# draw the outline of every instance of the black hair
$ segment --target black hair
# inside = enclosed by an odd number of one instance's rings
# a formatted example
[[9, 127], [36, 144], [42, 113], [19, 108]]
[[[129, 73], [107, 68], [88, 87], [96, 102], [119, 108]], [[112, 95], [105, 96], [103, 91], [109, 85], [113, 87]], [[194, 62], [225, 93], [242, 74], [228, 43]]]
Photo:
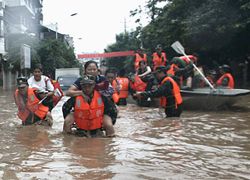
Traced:
[[140, 62], [139, 60], [139, 64], [140, 66], [143, 62], [146, 66], [147, 64], [147, 62], [143, 60], [141, 60]]
[[117, 70], [114, 68], [110, 68], [106, 70], [105, 75], [109, 74], [107, 73], [112, 73], [117, 74]]
[[126, 72], [126, 71], [123, 67], [118, 73], [118, 75], [122, 77], [125, 76]]
[[84, 68], [85, 72], [87, 68], [90, 64], [94, 63], [98, 69], [98, 65], [96, 61], [90, 60], [91, 61], [87, 61], [84, 65]]
[[38, 70], [43, 71], [42, 65], [40, 64], [36, 64], [33, 68], [33, 72], [35, 69], [40, 69]]

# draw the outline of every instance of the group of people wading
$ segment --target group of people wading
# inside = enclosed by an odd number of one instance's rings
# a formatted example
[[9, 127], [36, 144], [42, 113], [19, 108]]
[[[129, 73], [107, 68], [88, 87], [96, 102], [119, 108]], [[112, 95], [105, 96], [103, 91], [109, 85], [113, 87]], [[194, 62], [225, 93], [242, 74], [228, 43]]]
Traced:
[[[198, 82], [196, 86], [202, 87], [206, 86], [204, 79], [194, 77], [198, 74], [193, 67], [194, 64], [198, 64], [198, 55], [192, 55], [175, 57], [169, 62], [167, 58], [166, 53], [162, 51], [162, 48], [159, 44], [152, 56], [152, 66], [148, 65], [147, 55], [140, 49], [135, 53], [134, 66], [135, 73], [128, 73], [122, 68], [119, 72], [114, 68], [108, 68], [104, 74], [100, 74], [98, 66], [95, 61], [89, 61], [84, 64], [84, 74], [74, 82], [66, 92], [65, 95], [71, 97], [62, 105], [62, 111], [64, 119], [63, 132], [69, 134], [73, 133], [80, 136], [89, 137], [96, 137], [102, 136], [111, 137], [115, 136], [114, 126], [118, 115], [118, 106], [123, 105], [127, 105], [127, 99], [129, 95], [141, 106], [149, 106], [152, 99], [159, 97], [159, 107], [165, 108], [166, 117], [179, 117], [182, 112], [182, 106], [183, 102], [180, 89], [187, 86], [191, 87], [190, 79]], [[24, 77], [17, 78], [17, 88], [14, 95], [18, 110], [18, 116], [22, 121], [22, 125], [39, 124], [46, 124], [52, 127], [53, 121], [51, 111], [63, 95], [59, 85], [46, 76], [42, 75], [42, 67], [38, 66], [33, 69], [33, 76], [28, 79]], [[216, 79], [215, 75], [212, 70], [206, 77], [214, 86], [223, 86], [229, 88], [234, 88], [234, 79], [230, 72], [231, 70], [227, 64], [220, 67], [221, 77]]]

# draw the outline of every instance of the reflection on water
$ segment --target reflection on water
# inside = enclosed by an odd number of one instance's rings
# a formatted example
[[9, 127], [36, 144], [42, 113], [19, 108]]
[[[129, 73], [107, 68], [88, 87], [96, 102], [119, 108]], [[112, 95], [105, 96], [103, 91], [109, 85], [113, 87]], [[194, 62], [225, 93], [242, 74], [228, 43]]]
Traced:
[[111, 139], [107, 138], [99, 138], [89, 139], [61, 134], [62, 130], [63, 120], [61, 112], [62, 101], [52, 112], [55, 121], [52, 128], [40, 126], [32, 126], [24, 127], [20, 125], [22, 123], [16, 117], [16, 108], [12, 96], [12, 92], [0, 92], [0, 103], [2, 108], [0, 110], [0, 126], [1, 130], [0, 153], [0, 179], [121, 179], [240, 179], [249, 179], [250, 175], [250, 118], [249, 109], [250, 111], [249, 97], [237, 107], [235, 107], [227, 111], [213, 112], [189, 111], [184, 111], [181, 118], [176, 118], [164, 119], [164, 111], [154, 108], [143, 108], [130, 104], [126, 107], [120, 107], [120, 112], [116, 127], [117, 137]]

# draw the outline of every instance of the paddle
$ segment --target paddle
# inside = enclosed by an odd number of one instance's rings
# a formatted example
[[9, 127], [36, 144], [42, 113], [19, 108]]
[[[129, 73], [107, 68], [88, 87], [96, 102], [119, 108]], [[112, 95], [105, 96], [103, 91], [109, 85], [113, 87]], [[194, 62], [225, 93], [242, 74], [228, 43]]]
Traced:
[[212, 89], [215, 91], [217, 90], [213, 87], [213, 86], [204, 75], [200, 70], [190, 59], [186, 54], [184, 48], [180, 43], [181, 42], [177, 41], [175, 42], [170, 46], [178, 53], [184, 55], [193, 66], [200, 74], [206, 82], [210, 87]]

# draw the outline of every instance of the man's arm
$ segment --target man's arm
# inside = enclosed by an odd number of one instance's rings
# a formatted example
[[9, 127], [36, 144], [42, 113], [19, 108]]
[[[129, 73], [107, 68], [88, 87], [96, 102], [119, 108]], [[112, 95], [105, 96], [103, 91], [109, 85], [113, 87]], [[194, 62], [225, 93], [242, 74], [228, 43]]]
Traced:
[[75, 85], [71, 85], [68, 90], [67, 90], [65, 95], [71, 97], [80, 96], [78, 95], [83, 95], [82, 90], [79, 90]]
[[63, 104], [62, 109], [64, 120], [66, 117], [71, 111], [74, 106], [75, 102], [75, 97], [72, 97], [69, 99]]
[[172, 93], [172, 88], [171, 88], [172, 86], [170, 82], [168, 81], [165, 82], [165, 83], [158, 88], [154, 90], [150, 91], [146, 91], [141, 93], [142, 96], [145, 97], [159, 97], [168, 95]]

